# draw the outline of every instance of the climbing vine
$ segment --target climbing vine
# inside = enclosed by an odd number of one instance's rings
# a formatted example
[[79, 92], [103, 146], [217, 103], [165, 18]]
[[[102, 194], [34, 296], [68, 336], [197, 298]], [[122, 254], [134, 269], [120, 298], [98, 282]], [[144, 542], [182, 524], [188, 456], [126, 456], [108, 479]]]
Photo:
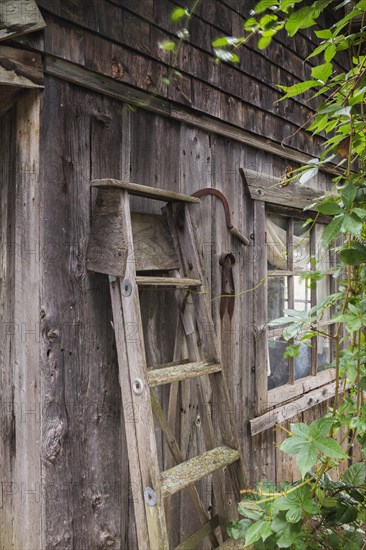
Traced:
[[[296, 358], [301, 344], [311, 345], [312, 338], [320, 332], [319, 324], [327, 311], [336, 325], [335, 333], [328, 336], [335, 341], [336, 356], [332, 366], [336, 372], [336, 392], [333, 403], [326, 415], [309, 424], [301, 423], [291, 424], [287, 439], [279, 446], [282, 452], [294, 456], [301, 476], [300, 482], [276, 485], [270, 481], [261, 483], [255, 490], [246, 490], [238, 507], [241, 519], [230, 524], [228, 530], [231, 537], [245, 541], [245, 545], [258, 549], [291, 548], [298, 550], [319, 549], [336, 549], [354, 550], [366, 548], [365, 526], [366, 522], [366, 461], [351, 464], [352, 449], [358, 445], [364, 458], [366, 449], [366, 192], [366, 135], [365, 112], [366, 77], [366, 0], [318, 0], [312, 3], [301, 0], [261, 0], [247, 16], [241, 36], [220, 36], [212, 44], [216, 62], [240, 62], [240, 46], [254, 39], [260, 49], [268, 48], [278, 32], [293, 37], [302, 29], [310, 29], [317, 44], [307, 60], [312, 59], [308, 80], [291, 86], [278, 85], [283, 93], [282, 100], [305, 94], [318, 101], [318, 107], [307, 126], [308, 131], [323, 138], [324, 144], [320, 156], [287, 175], [287, 180], [295, 180], [303, 184], [312, 178], [326, 165], [332, 168], [334, 175], [332, 188], [308, 208], [330, 218], [322, 237], [324, 247], [333, 250], [338, 260], [336, 266], [323, 272], [312, 257], [312, 270], [303, 275], [310, 287], [330, 273], [338, 282], [338, 289], [307, 312], [286, 309], [285, 316], [272, 322], [272, 326], [284, 326], [283, 336], [289, 343], [287, 354]], [[180, 39], [189, 37], [188, 23], [191, 15], [188, 10], [177, 8], [172, 14], [172, 20], [182, 27], [179, 32]], [[346, 462], [349, 466], [339, 481], [332, 481], [330, 471]], [[333, 12], [335, 23], [329, 26], [318, 23], [326, 20], [325, 10]], [[344, 71], [337, 62], [338, 55], [348, 56], [348, 70]], [[163, 49], [176, 51], [176, 40], [160, 44]], [[309, 217], [308, 225], [314, 224], [314, 219]]]

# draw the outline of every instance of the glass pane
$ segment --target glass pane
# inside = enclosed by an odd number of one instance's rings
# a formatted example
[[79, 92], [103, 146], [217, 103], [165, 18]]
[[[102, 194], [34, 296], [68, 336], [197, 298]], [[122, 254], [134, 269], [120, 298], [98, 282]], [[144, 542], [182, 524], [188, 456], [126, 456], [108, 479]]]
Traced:
[[288, 343], [284, 341], [279, 339], [269, 339], [268, 342], [269, 367], [270, 373], [268, 379], [268, 389], [272, 389], [283, 385], [288, 383], [289, 379], [288, 372], [288, 361], [283, 357], [287, 344]]
[[308, 311], [311, 307], [311, 291], [306, 281], [300, 280], [300, 276], [294, 276], [294, 309], [301, 311]]
[[[321, 225], [317, 224], [315, 228], [316, 242], [316, 270], [324, 272], [331, 268], [330, 254], [329, 251], [322, 246], [321, 241], [322, 234], [325, 227]], [[317, 298], [317, 303], [319, 303], [327, 297], [330, 293], [330, 275], [327, 275], [317, 282], [317, 288], [316, 292]], [[322, 320], [330, 320], [330, 310], [328, 307], [323, 313]]]
[[304, 344], [301, 344], [299, 351], [300, 352], [299, 357], [295, 358], [294, 367], [294, 376], [295, 380], [311, 375], [311, 348]]
[[295, 220], [294, 221], [293, 251], [293, 263], [295, 271], [306, 271], [310, 270], [310, 246], [309, 227], [303, 227], [303, 221]]
[[284, 309], [288, 309], [288, 298], [287, 277], [270, 277], [268, 280], [268, 292], [267, 303], [268, 321], [284, 316]]
[[266, 221], [267, 256], [268, 263], [274, 268], [286, 270], [287, 268], [287, 219], [278, 216], [268, 215]]
[[330, 349], [330, 339], [324, 336], [318, 336], [317, 355], [317, 359], [318, 371], [323, 370], [324, 367], [327, 367], [330, 362], [331, 358]]

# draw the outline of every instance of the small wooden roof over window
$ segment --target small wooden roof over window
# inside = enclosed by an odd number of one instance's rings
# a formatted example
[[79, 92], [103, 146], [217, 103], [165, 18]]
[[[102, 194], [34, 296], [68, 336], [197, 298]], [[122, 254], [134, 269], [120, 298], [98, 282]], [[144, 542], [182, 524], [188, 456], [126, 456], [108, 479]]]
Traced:
[[4, 40], [42, 29], [46, 26], [45, 22], [36, 4], [35, 0], [0, 0], [0, 40]]
[[1, 42], [22, 35], [40, 30], [46, 26], [43, 18], [36, 4], [35, 0], [0, 0], [0, 117], [14, 105], [25, 89], [39, 88], [43, 88], [43, 68], [40, 54], [29, 51], [2, 45]]
[[242, 172], [250, 195], [252, 199], [263, 201], [268, 203], [300, 209], [303, 209], [313, 203], [324, 192], [308, 187], [297, 182], [291, 182], [288, 184], [283, 184], [281, 179], [262, 172], [245, 169]]

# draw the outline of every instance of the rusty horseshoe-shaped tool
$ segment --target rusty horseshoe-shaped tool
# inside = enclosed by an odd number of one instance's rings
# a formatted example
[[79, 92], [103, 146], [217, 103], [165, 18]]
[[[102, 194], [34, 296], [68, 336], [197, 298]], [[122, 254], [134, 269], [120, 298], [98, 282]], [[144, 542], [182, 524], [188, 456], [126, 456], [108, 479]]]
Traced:
[[212, 195], [218, 198], [221, 202], [223, 206], [225, 214], [226, 224], [229, 231], [234, 236], [245, 246], [249, 245], [249, 241], [238, 229], [234, 227], [232, 223], [229, 205], [227, 200], [224, 194], [220, 191], [216, 189], [210, 188], [204, 188], [192, 194], [193, 197], [202, 198], [203, 196]]

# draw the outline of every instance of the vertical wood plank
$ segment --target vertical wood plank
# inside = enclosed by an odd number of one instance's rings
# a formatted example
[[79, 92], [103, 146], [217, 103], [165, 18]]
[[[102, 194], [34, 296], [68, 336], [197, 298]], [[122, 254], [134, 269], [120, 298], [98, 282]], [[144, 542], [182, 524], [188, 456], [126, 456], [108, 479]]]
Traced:
[[41, 448], [41, 420], [39, 414], [41, 401], [39, 347], [40, 282], [39, 242], [40, 222], [40, 197], [39, 174], [40, 146], [40, 92], [29, 92], [19, 100], [16, 109], [16, 164], [17, 168], [16, 183], [16, 211], [15, 250], [23, 252], [15, 254], [14, 284], [15, 290], [15, 323], [23, 332], [15, 347], [14, 366], [14, 402], [21, 405], [15, 414], [16, 432], [16, 451], [17, 459], [15, 463], [14, 479], [20, 490], [23, 488], [23, 495], [17, 495], [15, 513], [17, 547], [40, 547], [43, 542], [41, 527], [42, 523], [41, 472], [40, 452]]
[[254, 201], [254, 223], [255, 231], [254, 235], [257, 253], [254, 263], [254, 275], [255, 273], [254, 285], [255, 289], [254, 294], [255, 350], [256, 358], [255, 362], [256, 386], [256, 414], [259, 415], [266, 411], [267, 405], [267, 335], [266, 327], [267, 317], [267, 285], [265, 279], [267, 271], [265, 248], [265, 206], [263, 202], [259, 201]]
[[14, 304], [15, 296], [14, 274], [16, 250], [15, 245], [15, 209], [16, 167], [15, 144], [16, 110], [13, 109], [0, 118], [0, 156], [1, 160], [0, 213], [1, 248], [0, 279], [0, 318], [3, 329], [2, 333], [3, 343], [0, 349], [0, 390], [3, 409], [1, 422], [0, 455], [0, 479], [3, 480], [0, 502], [0, 548], [9, 548], [18, 537], [15, 531], [17, 527], [14, 523], [16, 501], [16, 495], [11, 484], [15, 482], [14, 473], [16, 457], [16, 421], [15, 414], [18, 404], [15, 400], [14, 391], [14, 355], [16, 340], [20, 338], [16, 332]]

